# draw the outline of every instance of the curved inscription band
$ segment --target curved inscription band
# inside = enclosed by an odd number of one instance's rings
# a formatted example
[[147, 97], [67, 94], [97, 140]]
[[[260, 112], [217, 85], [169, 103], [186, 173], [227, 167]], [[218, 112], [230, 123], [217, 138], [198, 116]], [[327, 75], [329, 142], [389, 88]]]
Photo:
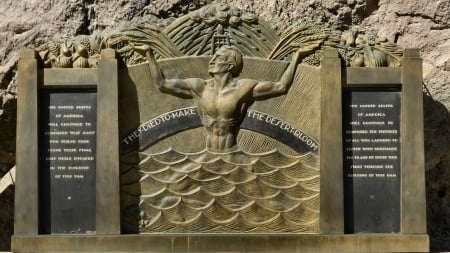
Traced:
[[189, 107], [168, 112], [157, 116], [142, 124], [134, 131], [121, 140], [120, 148], [120, 152], [124, 154], [134, 151], [142, 151], [147, 147], [166, 137], [170, 136], [179, 132], [185, 130], [202, 126], [202, 124], [198, 115], [196, 107]]
[[[120, 149], [123, 154], [135, 151], [141, 151], [162, 139], [182, 131], [202, 126], [196, 107], [188, 107], [168, 112], [157, 116], [142, 124], [135, 130], [122, 139]], [[314, 152], [318, 151], [319, 145], [315, 140], [301, 131], [271, 115], [249, 109], [241, 125], [241, 128], [257, 132], [278, 140], [296, 151], [300, 153]]]
[[294, 150], [300, 153], [315, 152], [319, 150], [319, 144], [311, 137], [287, 123], [271, 115], [260, 112], [253, 110], [248, 110], [247, 114], [242, 123], [241, 128], [250, 130], [261, 133], [265, 135], [275, 139], [285, 144], [290, 147]]

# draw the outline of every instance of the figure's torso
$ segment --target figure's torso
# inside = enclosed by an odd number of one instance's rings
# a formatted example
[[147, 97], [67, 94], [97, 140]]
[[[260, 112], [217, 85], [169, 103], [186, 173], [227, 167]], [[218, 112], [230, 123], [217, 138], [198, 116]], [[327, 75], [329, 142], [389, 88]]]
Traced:
[[244, 117], [248, 107], [252, 103], [251, 94], [251, 87], [239, 81], [234, 81], [223, 89], [218, 89], [214, 84], [214, 80], [212, 79], [206, 81], [205, 85], [202, 91], [198, 94], [199, 96], [195, 98], [196, 102], [202, 122], [206, 129], [208, 134], [208, 144], [217, 149], [229, 148], [233, 145], [235, 145], [235, 140], [243, 117]]
[[219, 120], [229, 120], [233, 119], [239, 121], [242, 115], [246, 110], [251, 102], [251, 87], [237, 80], [233, 80], [229, 85], [222, 89], [218, 89], [214, 84], [214, 79], [206, 80], [206, 83], [196, 102], [202, 115]]

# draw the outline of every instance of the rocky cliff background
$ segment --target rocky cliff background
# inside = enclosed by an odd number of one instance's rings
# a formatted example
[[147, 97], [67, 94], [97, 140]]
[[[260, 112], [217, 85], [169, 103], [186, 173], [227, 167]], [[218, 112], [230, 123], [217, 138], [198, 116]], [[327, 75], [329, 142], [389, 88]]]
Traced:
[[[16, 73], [20, 50], [26, 48], [35, 48], [52, 39], [93, 33], [118, 27], [121, 22], [148, 15], [153, 15], [161, 19], [168, 19], [180, 16], [211, 3], [226, 2], [239, 8], [251, 11], [261, 16], [277, 27], [284, 27], [300, 19], [323, 23], [336, 30], [354, 29], [387, 38], [403, 47], [420, 48], [423, 59], [426, 167], [428, 228], [432, 251], [450, 251], [450, 54], [450, 1], [446, 0], [258, 0], [211, 1], [205, 0], [24, 0], [2, 0], [0, 7], [0, 179], [9, 176], [8, 172], [15, 165], [15, 141], [16, 99], [19, 94], [16, 88]], [[14, 184], [0, 192], [0, 250], [9, 250], [10, 238], [13, 231], [13, 202]]]

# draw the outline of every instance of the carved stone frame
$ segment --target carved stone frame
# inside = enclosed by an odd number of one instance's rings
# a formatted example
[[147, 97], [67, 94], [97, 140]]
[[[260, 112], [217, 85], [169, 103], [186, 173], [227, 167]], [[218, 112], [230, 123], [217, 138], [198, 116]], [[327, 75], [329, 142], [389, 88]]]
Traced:
[[[379, 252], [398, 252], [429, 251], [429, 241], [426, 231], [425, 188], [423, 135], [422, 80], [421, 59], [416, 49], [405, 49], [402, 67], [378, 68], [342, 68], [336, 49], [324, 51], [322, 63], [321, 112], [321, 167], [320, 234], [297, 234], [291, 233], [269, 234], [168, 234], [120, 235], [120, 221], [118, 152], [117, 63], [114, 50], [103, 51], [99, 69], [67, 70], [40, 70], [34, 50], [24, 51], [19, 66], [19, 86], [20, 92], [18, 108], [17, 169], [15, 233], [12, 239], [12, 248], [14, 252], [58, 252], [62, 251], [83, 252], [130, 252], [134, 251], [159, 252], [350, 252], [374, 251]], [[97, 85], [98, 98], [97, 161], [97, 225], [96, 234], [57, 236], [38, 234], [38, 177], [37, 173], [38, 155], [38, 90], [49, 83], [48, 88], [52, 86], [70, 88]], [[344, 234], [342, 142], [342, 92], [342, 88], [361, 84], [365, 87], [378, 87], [401, 86], [401, 231], [397, 234]]]
[[342, 71], [336, 49], [325, 52], [321, 70], [327, 73], [323, 75], [322, 92], [321, 159], [321, 232], [326, 233], [344, 233], [343, 209], [343, 186], [341, 181], [335, 178], [343, 178], [342, 142], [341, 91], [342, 87], [390, 87], [401, 86], [401, 116], [400, 121], [401, 141], [401, 197], [400, 232], [405, 235], [410, 234], [419, 234], [426, 235], [426, 209], [424, 151], [422, 78], [422, 62], [418, 49], [405, 49], [401, 67], [379, 68], [347, 68]]
[[[15, 237], [24, 235], [37, 237], [39, 229], [39, 198], [38, 194], [39, 184], [38, 167], [39, 161], [38, 154], [39, 98], [39, 90], [56, 88], [69, 90], [74, 89], [97, 88], [97, 134], [96, 195], [96, 234], [120, 234], [119, 156], [118, 119], [118, 84], [117, 63], [114, 50], [108, 49], [102, 51], [102, 57], [98, 69], [44, 69], [40, 68], [35, 50], [27, 50], [22, 52], [19, 64], [19, 74], [18, 84], [20, 95], [18, 99], [17, 124], [17, 164], [15, 206]], [[13, 250], [18, 250], [18, 244], [13, 244]]]

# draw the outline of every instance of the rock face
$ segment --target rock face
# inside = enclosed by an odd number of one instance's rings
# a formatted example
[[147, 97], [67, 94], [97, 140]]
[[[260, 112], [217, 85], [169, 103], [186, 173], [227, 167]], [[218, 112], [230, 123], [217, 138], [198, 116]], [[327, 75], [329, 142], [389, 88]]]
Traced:
[[[428, 231], [431, 237], [431, 246], [434, 251], [450, 250], [449, 234], [450, 228], [450, 85], [450, 2], [446, 0], [310, 0], [303, 1], [283, 0], [233, 0], [226, 3], [258, 14], [277, 27], [282, 28], [300, 19], [323, 23], [332, 29], [341, 30], [351, 29], [385, 37], [401, 46], [419, 48], [424, 61], [423, 67], [424, 77], [425, 147], [426, 151]], [[121, 22], [149, 15], [162, 19], [177, 17], [208, 4], [224, 1], [195, 0], [191, 1], [173, 0], [122, 0], [118, 1], [94, 0], [38, 0], [3, 0], [0, 8], [0, 178], [15, 164], [15, 126], [16, 98], [20, 91], [16, 92], [16, 74], [19, 51], [24, 48], [35, 48], [52, 39], [93, 33], [118, 27]], [[4, 235], [12, 232], [12, 212], [2, 211], [0, 219], [0, 234]], [[13, 205], [12, 186], [0, 195], [2, 210], [5, 205], [11, 210]], [[8, 235], [0, 244], [0, 250], [7, 250], [9, 246]]]
[[0, 250], [4, 251], [8, 250], [9, 252], [11, 235], [13, 232], [13, 224], [14, 206], [12, 202], [14, 198], [14, 186], [9, 186], [11, 187], [6, 188], [4, 192], [0, 196], [0, 204], [2, 208], [0, 210]]

